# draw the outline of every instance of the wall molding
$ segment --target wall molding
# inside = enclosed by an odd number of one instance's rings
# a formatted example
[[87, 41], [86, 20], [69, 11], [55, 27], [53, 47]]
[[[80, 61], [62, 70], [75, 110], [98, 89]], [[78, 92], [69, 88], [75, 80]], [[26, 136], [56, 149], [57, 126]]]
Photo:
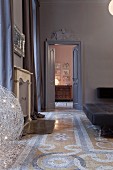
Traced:
[[40, 2], [40, 4], [58, 4], [63, 3], [67, 4], [65, 3], [70, 4], [71, 4], [75, 3], [73, 4], [78, 3], [108, 3], [111, 1], [109, 0], [39, 0]]
[[63, 28], [57, 31], [52, 32], [50, 38], [48, 39], [55, 40], [74, 40], [75, 38], [72, 32], [67, 31], [67, 30]]
[[64, 28], [61, 28], [61, 29], [51, 32], [50, 37], [49, 35], [46, 39], [48, 42], [49, 40], [52, 41], [56, 41], [56, 44], [58, 40], [58, 42], [61, 41], [81, 41], [81, 39], [78, 35], [74, 35], [76, 34], [71, 30], [68, 30]]

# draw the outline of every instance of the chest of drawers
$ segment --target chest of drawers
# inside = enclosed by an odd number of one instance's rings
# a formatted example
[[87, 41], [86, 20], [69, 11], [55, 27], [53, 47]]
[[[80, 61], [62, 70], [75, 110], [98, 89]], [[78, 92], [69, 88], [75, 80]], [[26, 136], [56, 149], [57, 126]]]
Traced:
[[56, 85], [55, 88], [55, 101], [67, 101], [70, 100], [68, 101], [72, 100], [72, 86], [70, 85]]

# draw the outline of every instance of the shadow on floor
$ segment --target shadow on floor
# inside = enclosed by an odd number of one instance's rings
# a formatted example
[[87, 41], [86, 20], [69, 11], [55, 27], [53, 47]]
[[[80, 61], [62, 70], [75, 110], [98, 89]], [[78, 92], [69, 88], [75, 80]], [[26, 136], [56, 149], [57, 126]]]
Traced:
[[42, 135], [47, 134], [51, 134], [52, 133], [54, 128], [55, 120], [33, 120], [27, 124], [24, 128], [23, 131], [23, 135], [32, 134], [41, 134]]

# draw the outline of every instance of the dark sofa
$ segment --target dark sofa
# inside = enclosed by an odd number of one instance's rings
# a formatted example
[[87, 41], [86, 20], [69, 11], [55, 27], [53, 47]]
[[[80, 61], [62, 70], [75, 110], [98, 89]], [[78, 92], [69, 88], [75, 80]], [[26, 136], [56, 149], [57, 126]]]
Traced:
[[[113, 87], [99, 87], [96, 89], [97, 95], [97, 99], [98, 97], [101, 102], [102, 103], [95, 103], [97, 104], [92, 103], [88, 103], [83, 106], [83, 110], [86, 115], [93, 125], [97, 125], [101, 127], [101, 130], [109, 129], [113, 134]], [[105, 101], [106, 100], [109, 102], [105, 103]]]
[[86, 104], [83, 106], [83, 110], [86, 115], [90, 121], [93, 125], [96, 125], [100, 127], [100, 134], [101, 136], [105, 136], [107, 137], [112, 136], [113, 138], [113, 104]]
[[97, 125], [103, 127], [113, 127], [113, 104], [86, 104], [83, 106], [83, 110], [88, 118], [92, 123], [93, 125]]

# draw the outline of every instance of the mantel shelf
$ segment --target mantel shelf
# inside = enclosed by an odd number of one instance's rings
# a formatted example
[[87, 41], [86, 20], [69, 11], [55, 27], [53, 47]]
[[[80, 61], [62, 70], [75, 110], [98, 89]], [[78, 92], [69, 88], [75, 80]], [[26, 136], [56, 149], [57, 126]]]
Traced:
[[20, 67], [14, 66], [15, 71], [16, 70], [19, 70], [28, 74], [34, 75], [32, 74], [34, 73], [29, 72], [29, 71], [24, 69]]

